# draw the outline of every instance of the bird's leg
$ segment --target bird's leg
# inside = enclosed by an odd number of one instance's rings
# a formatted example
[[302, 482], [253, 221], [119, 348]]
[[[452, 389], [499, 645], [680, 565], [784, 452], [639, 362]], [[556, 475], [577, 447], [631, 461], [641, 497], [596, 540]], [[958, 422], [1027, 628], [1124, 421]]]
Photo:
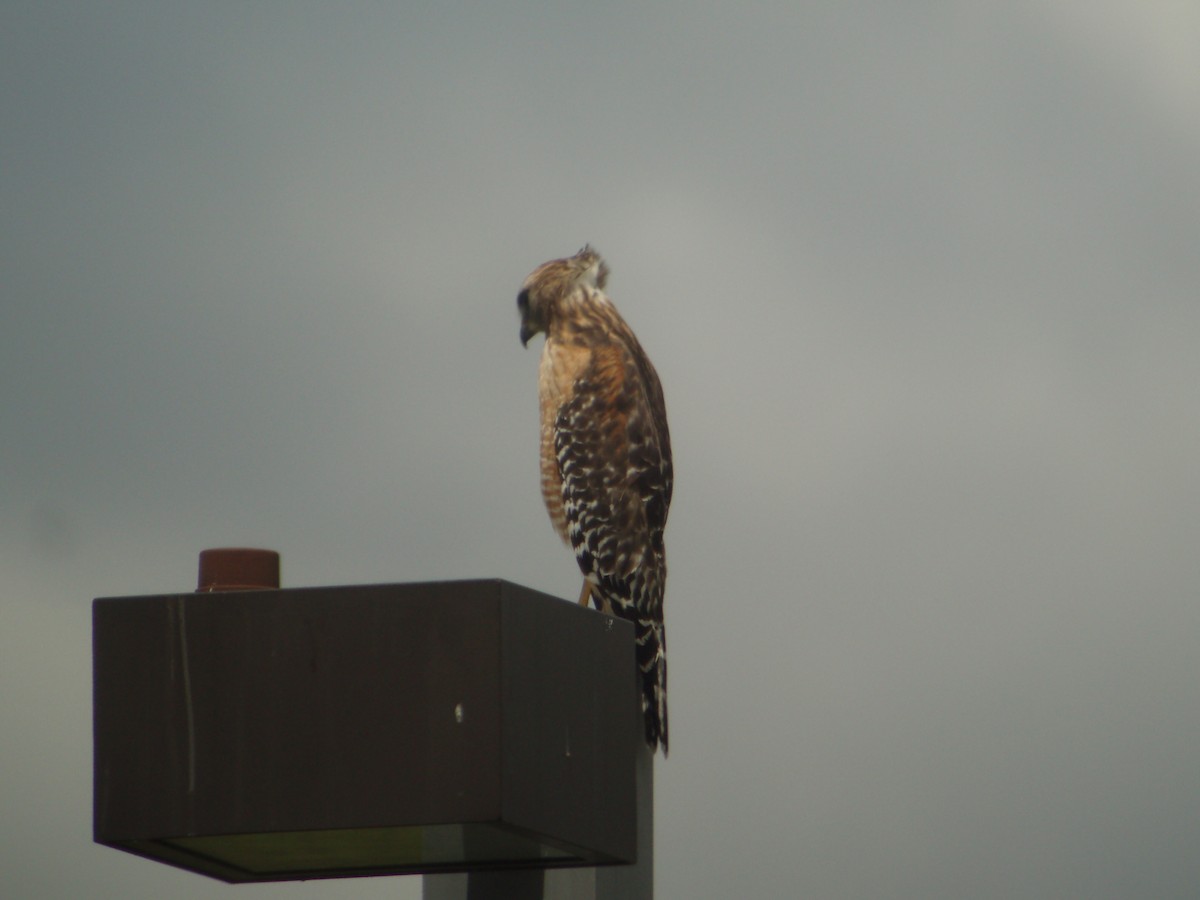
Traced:
[[[590, 582], [585, 579], [578, 603], [585, 608], [588, 608], [589, 600], [593, 595], [594, 587]], [[599, 598], [599, 595], [595, 595], [597, 599], [595, 604], [596, 608], [604, 614], [610, 616], [614, 615], [611, 603], [607, 598]]]

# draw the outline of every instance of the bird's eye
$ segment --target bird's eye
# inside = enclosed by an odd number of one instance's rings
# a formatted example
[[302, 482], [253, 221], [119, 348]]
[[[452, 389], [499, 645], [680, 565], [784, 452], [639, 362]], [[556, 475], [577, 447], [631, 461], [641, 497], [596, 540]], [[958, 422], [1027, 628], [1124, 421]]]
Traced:
[[522, 312], [526, 311], [529, 305], [529, 294], [528, 289], [523, 289], [518, 293], [517, 301], [518, 309]]

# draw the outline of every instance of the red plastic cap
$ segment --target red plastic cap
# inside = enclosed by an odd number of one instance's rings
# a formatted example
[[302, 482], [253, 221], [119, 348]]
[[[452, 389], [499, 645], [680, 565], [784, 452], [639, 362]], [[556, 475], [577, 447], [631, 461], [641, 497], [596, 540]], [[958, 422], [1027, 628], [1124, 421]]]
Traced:
[[274, 589], [280, 588], [280, 555], [277, 551], [249, 548], [216, 548], [200, 551], [199, 558], [198, 592]]

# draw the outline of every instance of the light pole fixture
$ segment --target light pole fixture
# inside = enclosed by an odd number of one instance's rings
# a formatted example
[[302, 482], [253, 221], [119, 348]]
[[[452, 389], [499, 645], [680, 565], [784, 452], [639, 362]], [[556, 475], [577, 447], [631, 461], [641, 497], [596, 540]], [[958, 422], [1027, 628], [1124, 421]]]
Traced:
[[636, 858], [635, 755], [641, 745], [632, 625], [500, 579], [318, 588], [262, 589], [98, 599], [93, 602], [94, 714], [94, 839], [102, 844], [231, 882], [631, 863]]

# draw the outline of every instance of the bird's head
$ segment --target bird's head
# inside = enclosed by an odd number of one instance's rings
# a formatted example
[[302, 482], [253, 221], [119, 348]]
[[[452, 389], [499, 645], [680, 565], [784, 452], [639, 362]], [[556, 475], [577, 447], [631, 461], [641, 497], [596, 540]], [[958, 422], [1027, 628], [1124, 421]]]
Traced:
[[568, 304], [604, 297], [603, 292], [608, 273], [607, 265], [599, 254], [588, 245], [573, 256], [549, 261], [537, 267], [525, 280], [517, 297], [517, 305], [521, 317], [520, 338], [523, 346], [538, 333], [549, 333], [553, 322], [560, 311]]

